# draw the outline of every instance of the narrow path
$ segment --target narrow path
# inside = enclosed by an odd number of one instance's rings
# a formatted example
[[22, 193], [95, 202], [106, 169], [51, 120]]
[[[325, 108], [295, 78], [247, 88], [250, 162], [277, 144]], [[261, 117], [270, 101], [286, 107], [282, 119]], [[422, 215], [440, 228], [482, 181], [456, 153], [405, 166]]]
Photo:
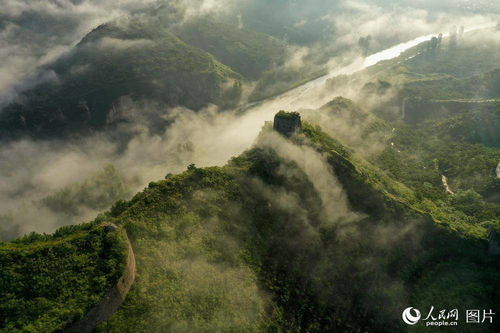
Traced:
[[448, 194], [452, 195], [456, 194], [450, 189], [448, 182], [448, 180], [446, 176], [442, 175], [442, 182], [443, 186]]

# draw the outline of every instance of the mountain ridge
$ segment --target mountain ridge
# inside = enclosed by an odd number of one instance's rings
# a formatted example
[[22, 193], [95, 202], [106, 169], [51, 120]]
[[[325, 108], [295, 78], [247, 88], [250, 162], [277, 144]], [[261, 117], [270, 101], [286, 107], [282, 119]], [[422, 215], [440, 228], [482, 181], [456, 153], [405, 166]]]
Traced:
[[[495, 261], [486, 254], [486, 229], [478, 226], [464, 228], [453, 215], [437, 224], [428, 206], [415, 206], [416, 198], [411, 189], [390, 179], [373, 166], [354, 155], [320, 129], [305, 122], [300, 133], [290, 139], [282, 138], [266, 125], [255, 147], [234, 158], [224, 167], [197, 168], [193, 165], [180, 175], [168, 175], [165, 180], [150, 183], [147, 189], [127, 202], [121, 201], [96, 221], [117, 223], [127, 230], [138, 257], [138, 282], [123, 305], [98, 331], [143, 331], [163, 327], [174, 329], [241, 329], [254, 332], [273, 328], [292, 329], [348, 329], [354, 323], [370, 322], [370, 327], [376, 331], [385, 331], [388, 325], [395, 331], [402, 331], [403, 327], [393, 320], [396, 313], [388, 310], [378, 317], [369, 306], [371, 300], [360, 296], [366, 286], [399, 314], [400, 307], [407, 301], [422, 307], [428, 305], [427, 290], [420, 290], [422, 269], [436, 281], [435, 290], [448, 273], [440, 268], [451, 261], [457, 265], [452, 271], [470, 271], [472, 265], [481, 265], [482, 273], [465, 277], [469, 283], [477, 283], [481, 288], [467, 291], [466, 306], [488, 301], [492, 291], [484, 281], [494, 281]], [[394, 285], [393, 294], [383, 294], [381, 288], [386, 281], [403, 281], [421, 291], [406, 300], [399, 299], [407, 292]], [[381, 267], [365, 266], [355, 260], [367, 251]], [[452, 294], [462, 287], [458, 284], [439, 301], [447, 304], [458, 301]], [[339, 286], [314, 280], [314, 275], [327, 273]], [[349, 288], [342, 292], [342, 273], [350, 276]], [[334, 178], [313, 171], [331, 167]], [[404, 232], [418, 227], [422, 238]], [[286, 194], [287, 201], [280, 201], [276, 193]], [[386, 238], [387, 231], [400, 236]], [[218, 295], [215, 299], [207, 295], [213, 291]], [[347, 250], [351, 259], [342, 259]], [[381, 276], [373, 281], [375, 271]], [[310, 166], [302, 163], [306, 156]], [[317, 187], [324, 182], [330, 187]], [[356, 308], [354, 312], [347, 309], [352, 306]], [[303, 264], [311, 268], [304, 271]], [[326, 179], [314, 179], [315, 175]], [[354, 295], [361, 297], [358, 303]]]

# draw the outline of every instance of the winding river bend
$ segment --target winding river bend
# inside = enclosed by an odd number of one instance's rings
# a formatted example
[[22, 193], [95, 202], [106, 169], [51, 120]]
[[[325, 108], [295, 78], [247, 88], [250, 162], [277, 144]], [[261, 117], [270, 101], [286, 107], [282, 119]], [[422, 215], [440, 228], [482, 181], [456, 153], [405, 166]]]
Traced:
[[[330, 100], [333, 96], [329, 96], [319, 99], [315, 97], [314, 91], [322, 88], [328, 79], [332, 78], [339, 75], [348, 75], [356, 73], [385, 60], [390, 60], [398, 57], [404, 52], [418, 45], [423, 42], [430, 40], [434, 36], [436, 36], [440, 33], [436, 33], [418, 37], [412, 40], [394, 46], [363, 58], [359, 58], [355, 60], [349, 65], [333, 70], [329, 74], [308, 82], [298, 87], [273, 98], [266, 100], [258, 106], [254, 107], [258, 109], [276, 106], [287, 109], [317, 108]], [[467, 28], [463, 31], [468, 32], [495, 27], [497, 23], [490, 23]], [[442, 35], [445, 38], [449, 36], [449, 32]]]
[[[247, 106], [243, 114], [228, 121], [226, 120], [224, 126], [217, 127], [216, 132], [212, 134], [225, 142], [224, 147], [224, 154], [226, 158], [218, 164], [223, 164], [230, 158], [239, 154], [246, 149], [248, 149], [257, 136], [264, 122], [272, 120], [276, 112], [280, 110], [294, 111], [303, 108], [314, 109], [318, 108], [331, 100], [339, 94], [325, 89], [325, 83], [331, 78], [341, 75], [349, 75], [361, 71], [382, 61], [396, 58], [406, 51], [425, 41], [429, 40], [438, 33], [422, 36], [414, 39], [394, 46], [371, 55], [365, 58], [360, 58], [356, 59], [350, 64], [346, 66], [332, 70], [329, 74], [315, 79], [275, 97]], [[497, 24], [495, 23], [489, 23], [464, 29], [466, 32], [493, 27]], [[449, 34], [443, 34], [444, 38]], [[202, 166], [204, 161], [200, 161]]]
[[[223, 165], [230, 158], [239, 154], [250, 147], [260, 131], [265, 121], [269, 121], [273, 119], [275, 113], [280, 110], [294, 111], [303, 108], [316, 109], [333, 99], [337, 94], [324, 88], [327, 80], [336, 76], [353, 74], [384, 60], [389, 60], [398, 57], [400, 54], [424, 41], [429, 40], [433, 35], [425, 35], [417, 38], [411, 41], [403, 43], [397, 45], [364, 58], [359, 58], [355, 60], [349, 65], [333, 70], [328, 74], [308, 82], [282, 94], [254, 104], [250, 104], [240, 116], [225, 122], [224, 126], [217, 127], [217, 133], [209, 133], [215, 135], [224, 142], [225, 155], [218, 164]], [[202, 161], [198, 161], [201, 165], [205, 164]]]

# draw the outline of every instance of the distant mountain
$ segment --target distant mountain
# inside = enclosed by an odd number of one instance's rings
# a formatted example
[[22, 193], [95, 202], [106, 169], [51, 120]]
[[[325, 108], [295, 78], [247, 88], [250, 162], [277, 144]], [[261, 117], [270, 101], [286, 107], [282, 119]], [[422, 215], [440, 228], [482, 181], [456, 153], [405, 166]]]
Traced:
[[[452, 38], [445, 38], [433, 45], [431, 41], [425, 42], [403, 53], [400, 57], [380, 63], [354, 75], [355, 79], [367, 82], [362, 89], [363, 94], [358, 99], [362, 105], [364, 99], [381, 101], [374, 111], [382, 118], [392, 121], [402, 120], [424, 131], [432, 127], [431, 135], [437, 135], [441, 138], [453, 139], [461, 142], [474, 143], [500, 148], [500, 72], [500, 58], [495, 51], [498, 47], [498, 39], [499, 33], [497, 29], [481, 29], [461, 34], [457, 34]], [[345, 86], [352, 82], [351, 78], [338, 82]]]
[[407, 68], [409, 72], [423, 74], [440, 73], [452, 75], [459, 78], [463, 78], [481, 74], [498, 68], [500, 61], [500, 55], [495, 51], [498, 47], [498, 39], [500, 36], [500, 30], [493, 28], [491, 29], [480, 29], [475, 31], [467, 32], [462, 35], [456, 35], [455, 39], [448, 38], [444, 38], [439, 46], [435, 49], [428, 49], [430, 44], [426, 43], [419, 46], [421, 53], [416, 56], [405, 60], [400, 64]]
[[217, 60], [226, 65], [251, 80], [258, 80], [263, 72], [283, 63], [285, 57], [286, 43], [278, 39], [266, 34], [238, 27], [231, 24], [216, 21], [207, 17], [190, 20], [173, 30], [177, 36], [188, 44], [195, 46], [215, 56]]
[[132, 19], [128, 21], [105, 24], [92, 31], [68, 54], [46, 68], [56, 74], [51, 82], [44, 82], [26, 92], [3, 110], [0, 115], [0, 127], [2, 136], [13, 136], [26, 134], [37, 137], [61, 136], [105, 127], [112, 119], [114, 107], [120, 97], [127, 96], [137, 101], [145, 100], [167, 106], [182, 105], [196, 110], [210, 103], [217, 104], [223, 107], [237, 103], [241, 92], [240, 75], [218, 61], [211, 55], [197, 48], [186, 44], [163, 28], [138, 20]]

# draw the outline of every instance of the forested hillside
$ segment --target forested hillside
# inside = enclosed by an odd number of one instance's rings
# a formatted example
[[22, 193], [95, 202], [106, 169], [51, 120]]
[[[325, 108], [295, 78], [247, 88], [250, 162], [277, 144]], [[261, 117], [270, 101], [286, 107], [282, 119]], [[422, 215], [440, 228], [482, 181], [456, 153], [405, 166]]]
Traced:
[[95, 223], [78, 226], [63, 227], [52, 235], [30, 234], [10, 243], [0, 243], [0, 332], [53, 332], [60, 331], [81, 318], [94, 306], [99, 302], [104, 295], [116, 282], [124, 270], [128, 247], [125, 233], [109, 231], [105, 226]]
[[213, 55], [221, 62], [230, 67], [250, 80], [258, 80], [263, 72], [283, 63], [285, 56], [286, 46], [285, 42], [265, 34], [245, 29], [226, 23], [221, 23], [209, 18], [203, 18], [201, 19], [188, 21], [179, 28], [177, 34], [179, 38], [189, 44], [200, 48]]
[[[500, 7], [489, 0], [396, 1], [378, 0], [335, 1], [325, 0], [278, 1], [258, 0], [66, 0], [48, 1], [10, 0], [0, 5], [0, 278], [0, 332], [131, 332], [354, 332], [464, 332], [500, 332], [500, 36]], [[479, 322], [472, 324], [470, 310], [479, 311]]]
[[[259, 331], [271, 329], [324, 331], [329, 330], [370, 330], [379, 332], [404, 330], [397, 319], [401, 308], [410, 303], [423, 308], [431, 305], [471, 307], [482, 305], [497, 306], [497, 260], [487, 255], [486, 226], [465, 218], [456, 219], [464, 214], [450, 202], [435, 205], [427, 194], [415, 191], [411, 183], [406, 186], [392, 179], [378, 168], [347, 149], [316, 126], [305, 123], [301, 133], [287, 140], [266, 126], [256, 146], [234, 159], [226, 167], [198, 168], [193, 165], [180, 175], [167, 175], [165, 180], [150, 183], [147, 189], [129, 201], [120, 201], [100, 219], [118, 224], [127, 230], [137, 256], [138, 280], [122, 308], [97, 330], [105, 332], [133, 332], [165, 329], [176, 330], [232, 330]], [[385, 304], [383, 310], [372, 305], [374, 301]]]
[[129, 97], [137, 101], [150, 101], [166, 106], [182, 105], [195, 109], [214, 103], [222, 106], [233, 105], [239, 103], [241, 76], [217, 61], [209, 54], [186, 44], [162, 28], [152, 24], [133, 19], [129, 21], [112, 23], [98, 27], [90, 33], [76, 46], [74, 50], [50, 66], [56, 76], [52, 82], [46, 82], [26, 92], [2, 111], [0, 122], [3, 136], [13, 136], [27, 134], [37, 137], [57, 136], [79, 133], [77, 132], [102, 129], [121, 118], [114, 112], [120, 106], [120, 97]]
[[[0, 117], [0, 138], [9, 139], [27, 136], [38, 138], [51, 138], [72, 137], [115, 128], [119, 122], [136, 121], [121, 114], [128, 103], [166, 108], [180, 106], [195, 110], [215, 105], [221, 110], [236, 108], [250, 95], [252, 100], [265, 98], [287, 90], [324, 72], [324, 68], [313, 64], [292, 69], [284, 65], [296, 50], [284, 40], [255, 30], [243, 28], [220, 17], [201, 16], [183, 21], [179, 19], [182, 13], [170, 5], [100, 25], [87, 34], [77, 45], [58, 59], [45, 65], [40, 76], [33, 78], [34, 82], [3, 108]], [[155, 119], [165, 126], [169, 124], [162, 119]]]

